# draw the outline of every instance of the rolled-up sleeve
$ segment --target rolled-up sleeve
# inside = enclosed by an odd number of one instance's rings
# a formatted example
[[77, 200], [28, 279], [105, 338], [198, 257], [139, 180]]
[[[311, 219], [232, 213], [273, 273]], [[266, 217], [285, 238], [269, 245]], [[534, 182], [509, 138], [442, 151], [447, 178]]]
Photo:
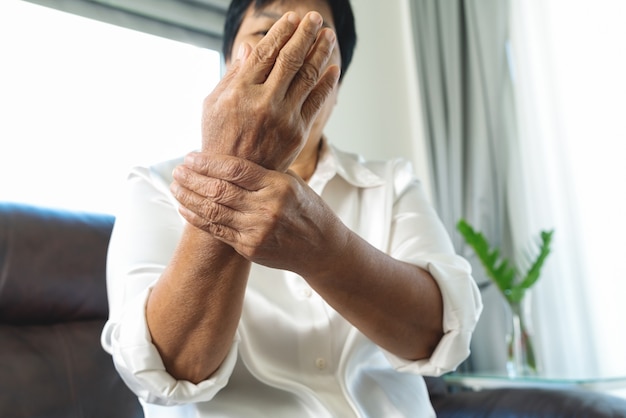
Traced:
[[147, 402], [162, 405], [175, 405], [196, 402], [209, 401], [226, 385], [236, 363], [238, 339], [235, 340], [226, 358], [218, 370], [208, 379], [197, 384], [182, 380], [177, 380], [167, 372], [156, 347], [152, 344], [145, 317], [145, 305], [149, 293], [151, 289], [149, 288], [128, 304], [127, 308], [118, 321], [108, 321], [102, 333], [102, 340], [104, 348], [113, 356], [114, 364], [120, 375], [129, 387], [138, 397]]
[[101, 339], [103, 348], [112, 355], [114, 364], [120, 375], [131, 390], [144, 402], [165, 405], [176, 405], [210, 400], [226, 385], [237, 360], [238, 336], [233, 342], [230, 352], [220, 367], [209, 379], [197, 384], [182, 380], [177, 380], [167, 372], [156, 346], [152, 343], [145, 314], [145, 307], [152, 288], [168, 264], [183, 228], [183, 220], [178, 214], [176, 205], [168, 191], [171, 180], [168, 175], [176, 164], [172, 162], [152, 169], [136, 168], [129, 174], [126, 204], [117, 214], [107, 256], [107, 288], [109, 300], [109, 318], [102, 332]]
[[420, 183], [414, 178], [409, 165], [397, 165], [395, 177], [395, 200], [393, 206], [393, 213], [390, 244], [390, 254], [395, 258], [418, 266], [428, 271], [439, 286], [443, 303], [443, 336], [429, 359], [413, 361], [403, 359], [387, 352], [385, 354], [395, 369], [425, 375], [439, 375], [455, 369], [469, 356], [471, 337], [482, 310], [482, 303], [480, 293], [471, 273], [471, 265], [463, 258], [456, 255], [449, 236], [438, 216], [428, 201]]

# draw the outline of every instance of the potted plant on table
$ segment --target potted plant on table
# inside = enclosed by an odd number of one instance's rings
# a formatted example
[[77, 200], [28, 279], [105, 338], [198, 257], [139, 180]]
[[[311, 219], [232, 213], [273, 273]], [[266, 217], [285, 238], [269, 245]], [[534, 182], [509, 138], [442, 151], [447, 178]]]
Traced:
[[463, 237], [466, 242], [475, 252], [489, 277], [496, 285], [510, 309], [512, 320], [512, 328], [507, 340], [508, 359], [507, 364], [507, 371], [510, 376], [527, 375], [537, 374], [538, 370], [532, 339], [527, 326], [522, 303], [527, 292], [539, 279], [541, 270], [551, 250], [553, 231], [541, 231], [537, 254], [527, 254], [525, 262], [528, 266], [525, 274], [522, 278], [514, 265], [507, 259], [501, 257], [499, 249], [491, 247], [482, 233], [478, 232], [465, 220], [461, 219], [457, 224], [457, 229]]

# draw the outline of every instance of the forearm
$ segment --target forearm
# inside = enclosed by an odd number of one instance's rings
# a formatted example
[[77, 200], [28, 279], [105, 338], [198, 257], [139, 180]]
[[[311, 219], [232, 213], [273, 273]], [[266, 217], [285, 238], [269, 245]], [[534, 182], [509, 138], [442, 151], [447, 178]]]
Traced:
[[336, 310], [375, 343], [397, 356], [412, 360], [429, 358], [443, 334], [442, 324], [443, 310], [442, 298], [438, 285], [428, 272], [416, 266], [399, 261], [378, 250], [351, 231], [346, 245], [327, 262], [325, 268], [316, 270], [304, 276], [312, 287]]
[[[322, 199], [299, 178], [265, 169], [246, 160], [224, 156], [210, 158], [203, 154], [192, 154], [186, 161], [187, 166], [175, 171], [174, 176], [180, 187], [174, 187], [175, 196], [186, 209], [184, 216], [188, 221], [225, 242], [249, 260], [269, 267], [293, 271], [304, 277], [329, 304], [376, 343], [400, 357], [408, 359], [428, 358], [443, 335], [443, 304], [439, 287], [429, 273], [415, 266], [400, 262], [376, 249], [347, 228]], [[197, 196], [210, 196], [209, 201], [198, 199]]]
[[231, 346], [241, 313], [244, 294], [250, 267], [250, 263], [228, 246], [192, 226], [187, 226], [169, 265], [153, 289], [147, 303], [146, 316], [153, 343], [157, 348], [169, 373], [178, 379], [191, 381], [196, 383], [207, 378], [220, 366]]

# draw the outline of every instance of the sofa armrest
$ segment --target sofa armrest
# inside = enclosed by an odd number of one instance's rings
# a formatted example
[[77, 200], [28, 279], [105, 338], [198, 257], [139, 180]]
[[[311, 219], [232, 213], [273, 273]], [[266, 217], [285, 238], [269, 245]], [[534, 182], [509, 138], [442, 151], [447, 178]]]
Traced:
[[67, 321], [106, 319], [108, 315], [105, 268], [107, 250], [114, 219], [112, 215], [87, 213], [38, 207], [24, 204], [0, 202], [0, 322], [6, 324], [27, 325], [50, 324]]
[[0, 202], [0, 417], [23, 418], [39, 417], [54, 418], [139, 418], [144, 416], [138, 399], [126, 386], [115, 369], [112, 359], [103, 349], [100, 343], [100, 335], [108, 315], [105, 269], [108, 245], [114, 219], [112, 215], [87, 213], [37, 207], [23, 204]]

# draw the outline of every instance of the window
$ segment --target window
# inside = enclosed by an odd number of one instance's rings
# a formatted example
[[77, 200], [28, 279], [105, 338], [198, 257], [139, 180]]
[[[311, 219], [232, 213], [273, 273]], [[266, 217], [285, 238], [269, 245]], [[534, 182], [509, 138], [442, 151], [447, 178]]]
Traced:
[[0, 4], [0, 121], [0, 200], [80, 210], [115, 213], [127, 173], [132, 166], [150, 164], [181, 155], [200, 146], [200, 121], [202, 100], [220, 79], [220, 53], [103, 23], [16, 0], [3, 0]]
[[626, 233], [626, 198], [623, 191], [626, 168], [622, 161], [626, 151], [626, 132], [622, 116], [626, 91], [626, 57], [622, 52], [626, 28], [621, 22], [626, 12], [626, 3], [621, 0], [553, 0], [538, 2], [515, 0], [512, 17], [517, 28], [518, 80], [517, 93], [519, 97], [520, 125], [525, 133], [522, 142], [531, 168], [524, 173], [532, 185], [528, 199], [533, 205], [533, 217], [551, 219], [555, 228], [555, 245], [546, 268], [554, 267], [552, 274], [538, 283], [539, 317], [537, 322], [541, 331], [546, 362], [556, 370], [572, 370], [580, 376], [623, 376], [626, 372], [626, 339], [623, 329], [623, 319], [626, 313], [623, 298], [626, 293], [626, 277], [621, 266], [626, 247], [622, 234]]
[[572, 169], [572, 179], [576, 192], [575, 203], [581, 214], [581, 230], [588, 267], [590, 297], [596, 342], [601, 340], [599, 368], [604, 374], [626, 373], [626, 360], [623, 354], [626, 347], [626, 338], [622, 331], [624, 313], [623, 297], [626, 293], [626, 276], [619, 265], [626, 250], [625, 238], [621, 235], [626, 233], [626, 197], [624, 185], [626, 167], [623, 162], [626, 151], [626, 129], [623, 122], [624, 102], [626, 95], [626, 56], [622, 53], [626, 30], [622, 22], [626, 12], [626, 3], [621, 0], [600, 0], [592, 2], [553, 0], [552, 38], [555, 46], [554, 65], [555, 73], [559, 75], [556, 86], [566, 142]]

